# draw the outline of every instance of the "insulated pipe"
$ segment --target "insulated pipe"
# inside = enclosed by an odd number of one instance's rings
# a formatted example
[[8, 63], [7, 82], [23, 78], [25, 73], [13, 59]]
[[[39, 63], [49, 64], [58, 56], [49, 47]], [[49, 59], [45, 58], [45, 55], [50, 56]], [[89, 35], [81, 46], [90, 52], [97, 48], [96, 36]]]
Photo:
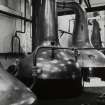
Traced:
[[[17, 39], [19, 43], [18, 50], [20, 54], [20, 45], [21, 47], [20, 43], [20, 39], [17, 35], [17, 33], [25, 33], [26, 31], [26, 20], [24, 20], [24, 31], [20, 30], [22, 31], [16, 31], [14, 36], [12, 36], [11, 45], [11, 51], [13, 54], [14, 50], [13, 46], [14, 44], [14, 40]], [[26, 0], [24, 0], [24, 16], [26, 19]], [[22, 18], [21, 20], [21, 26], [22, 24]], [[21, 4], [20, 5], [21, 7]]]
[[0, 9], [0, 13], [8, 16], [15, 17], [15, 18], [24, 20], [31, 23], [32, 21], [32, 20], [25, 18], [27, 17], [22, 17], [22, 16], [11, 13], [1, 10]]

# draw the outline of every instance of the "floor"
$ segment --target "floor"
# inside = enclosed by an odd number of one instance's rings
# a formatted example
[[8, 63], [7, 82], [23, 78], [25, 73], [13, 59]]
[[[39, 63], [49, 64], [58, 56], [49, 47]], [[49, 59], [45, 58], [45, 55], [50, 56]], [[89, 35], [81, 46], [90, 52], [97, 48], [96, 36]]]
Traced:
[[85, 93], [83, 94], [79, 97], [77, 97], [70, 99], [63, 99], [49, 100], [39, 100], [37, 104], [38, 105], [86, 105], [84, 104], [89, 105], [97, 105], [96, 101], [96, 97], [97, 95], [89, 93]]
[[[46, 100], [38, 100], [37, 105], [98, 105], [97, 102], [98, 96], [101, 94], [93, 92], [90, 91], [89, 93], [89, 87], [88, 89], [85, 89], [84, 91], [80, 96], [68, 99], [60, 99]], [[100, 90], [101, 88], [98, 89], [98, 87], [96, 89], [95, 87], [95, 91], [96, 90]], [[104, 88], [101, 90], [105, 90], [105, 87], [101, 87]], [[92, 89], [90, 89], [91, 90], [94, 90], [94, 89], [93, 87]]]
[[[90, 85], [93, 83], [89, 82], [91, 83], [88, 83], [88, 87], [87, 84], [85, 88], [84, 86], [83, 92], [80, 96], [72, 98], [67, 98], [63, 99], [65, 98], [61, 99], [51, 99], [53, 100], [50, 99], [46, 100], [48, 99], [44, 100], [38, 100], [37, 104], [35, 105], [105, 105], [105, 102], [104, 100], [104, 103], [99, 103], [98, 98], [99, 100], [99, 96], [105, 93], [105, 86], [102, 85], [104, 83], [102, 82], [99, 83], [103, 83], [98, 85], [100, 86], [97, 86], [97, 85], [93, 87], [93, 86]], [[105, 98], [103, 99], [105, 100]]]

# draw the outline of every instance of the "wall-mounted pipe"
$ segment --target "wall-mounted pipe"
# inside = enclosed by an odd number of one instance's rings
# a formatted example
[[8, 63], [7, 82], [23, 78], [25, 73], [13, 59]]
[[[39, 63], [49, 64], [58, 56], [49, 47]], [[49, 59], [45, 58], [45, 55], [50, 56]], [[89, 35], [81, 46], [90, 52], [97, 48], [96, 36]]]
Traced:
[[[25, 33], [26, 31], [26, 20], [24, 20], [24, 30], [22, 32], [22, 18], [21, 21], [21, 31], [17, 30], [19, 31], [16, 31], [16, 33]], [[24, 16], [26, 19], [26, 0], [24, 0]], [[20, 3], [20, 8], [21, 6], [21, 2]], [[20, 0], [20, 1], [21, 1], [21, 0]]]
[[10, 13], [6, 12], [7, 11], [0, 10], [0, 13], [8, 16], [15, 17], [15, 18], [24, 20], [28, 22], [32, 22], [32, 20], [26, 18], [21, 16]]

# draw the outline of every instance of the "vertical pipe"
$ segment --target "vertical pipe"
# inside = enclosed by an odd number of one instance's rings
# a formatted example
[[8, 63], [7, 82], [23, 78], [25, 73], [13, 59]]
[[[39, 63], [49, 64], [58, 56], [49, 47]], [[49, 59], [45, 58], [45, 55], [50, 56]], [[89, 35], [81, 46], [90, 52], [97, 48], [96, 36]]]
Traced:
[[[38, 40], [37, 41], [38, 27], [38, 22], [39, 24], [38, 20], [39, 16], [39, 11], [41, 0], [32, 0], [32, 53], [37, 46]], [[35, 39], [36, 39], [36, 40], [35, 41]]]
[[42, 19], [41, 17], [42, 25], [42, 31], [44, 35], [43, 34], [44, 39], [41, 41], [57, 41], [57, 19], [56, 8], [56, 4], [55, 0], [43, 0], [42, 4], [42, 8], [41, 12], [43, 13], [41, 15]]
[[32, 36], [33, 50], [39, 45], [43, 44], [45, 41], [45, 43], [48, 42], [54, 42], [58, 43], [57, 28], [57, 20], [56, 5], [56, 1], [54, 0], [37, 0], [35, 1], [33, 0], [33, 10], [32, 25], [32, 31], [33, 29], [32, 33], [33, 32]]

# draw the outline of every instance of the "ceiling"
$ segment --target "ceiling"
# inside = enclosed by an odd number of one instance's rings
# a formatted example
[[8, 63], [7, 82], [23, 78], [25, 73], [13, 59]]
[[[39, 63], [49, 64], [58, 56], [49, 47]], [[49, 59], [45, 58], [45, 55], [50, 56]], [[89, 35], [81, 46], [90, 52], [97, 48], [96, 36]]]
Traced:
[[101, 6], [105, 5], [105, 0], [89, 0], [92, 7], [97, 6]]
[[[105, 0], [56, 0], [56, 2], [65, 3], [66, 3], [74, 1], [78, 3], [80, 2], [78, 1], [82, 1], [82, 5], [85, 9], [86, 7], [86, 11], [89, 12], [103, 10], [105, 10]], [[59, 15], [69, 14], [70, 12], [70, 7], [69, 9], [67, 8], [57, 8], [58, 13], [61, 13]], [[32, 0], [28, 0], [28, 1], [31, 5], [32, 1]], [[91, 5], [90, 6], [88, 5], [87, 7], [86, 2], [89, 2], [87, 3]], [[62, 12], [63, 12], [63, 13], [62, 14]], [[66, 13], [65, 14], [65, 12], [66, 12]]]
[[[82, 0], [82, 6], [85, 8], [91, 9], [91, 12], [93, 8], [94, 9], [95, 8], [97, 9], [95, 10], [98, 10], [99, 8], [96, 8], [96, 7], [100, 7], [101, 8], [100, 9], [100, 11], [102, 6], [105, 11], [105, 0]], [[66, 3], [74, 1], [78, 3], [79, 3], [80, 0], [57, 0], [57, 2], [62, 2]], [[58, 12], [67, 11], [71, 11], [69, 9], [65, 8], [61, 9], [63, 8], [58, 8]]]
[[[91, 5], [91, 7], [97, 6], [101, 6], [105, 5], [105, 0], [86, 0], [87, 1], [89, 1]], [[57, 0], [57, 2], [68, 2], [72, 1], [79, 2], [79, 0]], [[82, 0], [83, 1], [83, 4], [86, 8], [86, 4], [84, 2], [85, 0]]]

